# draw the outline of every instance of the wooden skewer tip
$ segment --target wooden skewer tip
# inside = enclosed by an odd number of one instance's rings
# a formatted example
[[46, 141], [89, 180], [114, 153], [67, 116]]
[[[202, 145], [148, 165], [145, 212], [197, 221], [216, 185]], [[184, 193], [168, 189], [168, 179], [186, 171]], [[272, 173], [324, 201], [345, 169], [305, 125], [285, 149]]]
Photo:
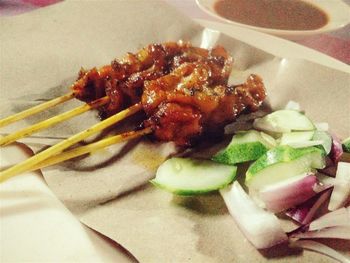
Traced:
[[0, 127], [3, 127], [10, 124], [23, 119], [32, 115], [50, 108], [74, 98], [74, 94], [73, 93], [69, 93], [67, 94], [40, 104], [28, 109], [5, 118], [0, 120]]
[[91, 103], [82, 105], [71, 110], [43, 121], [30, 126], [8, 135], [0, 139], [0, 146], [6, 145], [11, 143], [19, 139], [30, 135], [34, 133], [47, 128], [71, 118], [93, 109], [97, 108], [106, 104], [109, 102], [109, 97], [106, 96], [100, 99], [96, 100]]

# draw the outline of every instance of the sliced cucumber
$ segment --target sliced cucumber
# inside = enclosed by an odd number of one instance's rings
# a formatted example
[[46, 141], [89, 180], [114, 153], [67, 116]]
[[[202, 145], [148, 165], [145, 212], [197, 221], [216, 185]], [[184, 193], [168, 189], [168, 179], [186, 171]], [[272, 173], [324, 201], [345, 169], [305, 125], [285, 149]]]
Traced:
[[312, 140], [308, 141], [302, 141], [298, 142], [290, 143], [288, 145], [294, 148], [304, 148], [308, 147], [317, 146], [321, 147], [322, 150], [324, 148], [320, 145], [322, 145], [323, 141], [319, 140], [320, 141], [315, 141]]
[[318, 147], [322, 147], [325, 150], [326, 154], [329, 154], [332, 144], [332, 139], [330, 135], [326, 132], [322, 131], [315, 130], [317, 131], [294, 132], [287, 133], [283, 133], [280, 139], [280, 145], [288, 145], [294, 148], [301, 148], [314, 146], [321, 145]]
[[277, 141], [271, 136], [263, 132], [260, 132], [260, 134], [261, 136], [270, 147], [268, 148], [272, 148], [277, 146]]
[[332, 146], [332, 138], [327, 132], [323, 131], [315, 131], [314, 135], [312, 139], [314, 141], [321, 141], [321, 144], [327, 155], [330, 153]]
[[254, 128], [268, 132], [280, 132], [303, 131], [310, 131], [315, 130], [315, 127], [309, 118], [308, 119], [305, 115], [298, 111], [292, 110], [278, 110], [263, 117], [255, 120], [253, 124]]
[[154, 185], [178, 195], [192, 195], [203, 194], [223, 188], [233, 181], [236, 175], [237, 168], [235, 166], [219, 164], [209, 160], [204, 160], [185, 158], [173, 158], [166, 161], [158, 168], [155, 179], [151, 180]]
[[246, 174], [246, 183], [251, 190], [258, 190], [270, 184], [278, 182], [313, 170], [313, 168], [320, 169], [325, 167], [325, 156], [324, 151], [314, 147], [296, 149], [286, 145], [282, 146], [278, 146], [270, 150], [251, 165]]
[[270, 136], [261, 132], [252, 130], [247, 132], [240, 132], [233, 137], [231, 142], [226, 148], [222, 150], [212, 157], [212, 160], [218, 162], [228, 164], [233, 164], [240, 163], [257, 159], [271, 148], [275, 146], [276, 144], [275, 140]]
[[223, 150], [219, 152], [214, 156], [212, 158], [213, 161], [226, 164], [233, 164], [245, 162], [258, 159], [261, 156], [268, 151], [268, 148], [261, 143], [257, 141], [256, 142], [252, 142], [239, 144], [234, 144], [230, 145], [226, 148]]
[[280, 145], [289, 145], [295, 143], [307, 141], [311, 140], [313, 137], [315, 132], [313, 131], [307, 131], [305, 132], [295, 132], [283, 133], [281, 138], [280, 141]]
[[350, 153], [350, 137], [346, 138], [348, 139], [343, 140], [342, 144], [343, 148], [344, 151], [348, 153]]

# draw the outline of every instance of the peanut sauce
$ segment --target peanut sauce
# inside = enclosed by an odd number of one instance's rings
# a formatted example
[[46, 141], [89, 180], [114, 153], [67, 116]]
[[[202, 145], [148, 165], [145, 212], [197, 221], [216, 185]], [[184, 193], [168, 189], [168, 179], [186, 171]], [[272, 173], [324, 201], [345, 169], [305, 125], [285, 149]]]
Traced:
[[214, 10], [221, 16], [232, 21], [254, 26], [276, 29], [289, 30], [311, 30], [320, 28], [324, 26], [328, 23], [328, 17], [326, 13], [317, 7], [309, 3], [299, 0], [217, 0], [214, 6]]

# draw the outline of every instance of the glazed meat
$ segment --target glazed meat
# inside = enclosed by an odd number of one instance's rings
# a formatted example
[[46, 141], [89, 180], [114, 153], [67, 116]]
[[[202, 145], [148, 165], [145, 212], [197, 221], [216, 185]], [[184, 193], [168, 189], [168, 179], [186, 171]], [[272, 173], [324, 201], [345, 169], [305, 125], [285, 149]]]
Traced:
[[243, 111], [255, 111], [260, 106], [266, 95], [261, 78], [255, 75], [251, 75], [244, 84], [233, 86], [228, 86], [228, 81], [232, 68], [233, 59], [223, 47], [217, 46], [210, 50], [192, 46], [188, 43], [180, 41], [161, 44], [153, 44], [146, 47], [134, 54], [128, 53], [122, 60], [114, 60], [111, 64], [98, 69], [94, 68], [88, 71], [81, 70], [77, 82], [73, 85], [72, 89], [78, 99], [89, 102], [105, 96], [109, 97], [109, 103], [99, 109], [102, 117], [108, 117], [136, 103], [141, 103], [147, 119], [143, 121], [142, 127], [152, 127], [154, 138], [164, 141], [173, 141], [179, 145], [187, 146], [195, 143], [197, 139], [214, 134], [222, 134], [224, 126], [232, 121]]
[[94, 68], [87, 71], [83, 69], [80, 71], [78, 79], [72, 88], [76, 98], [88, 102], [98, 99], [107, 95], [110, 100], [108, 104], [99, 110], [103, 118], [112, 115], [140, 101], [143, 93], [144, 85], [145, 81], [155, 80], [170, 73], [184, 63], [193, 62], [201, 62], [211, 68], [212, 75], [209, 80], [213, 83], [217, 83], [226, 84], [232, 68], [232, 59], [223, 47], [218, 46], [210, 50], [191, 46], [191, 44], [180, 41], [178, 42], [170, 42], [162, 44], [152, 44], [142, 49], [135, 54], [129, 53], [121, 60], [114, 60], [111, 64], [98, 69]]
[[153, 127], [155, 137], [160, 140], [167, 141], [173, 141], [177, 144], [186, 146], [190, 145], [203, 136], [207, 136], [213, 134], [222, 134], [224, 126], [234, 120], [243, 110], [256, 111], [266, 97], [264, 86], [261, 78], [255, 75], [251, 75], [244, 84], [236, 86], [228, 86], [215, 79], [212, 79], [213, 69], [210, 65], [202, 62], [196, 62], [192, 63], [185, 63], [181, 65], [171, 73], [155, 80], [145, 82], [144, 91], [142, 97], [142, 102], [144, 110], [149, 118], [143, 122], [145, 127]]

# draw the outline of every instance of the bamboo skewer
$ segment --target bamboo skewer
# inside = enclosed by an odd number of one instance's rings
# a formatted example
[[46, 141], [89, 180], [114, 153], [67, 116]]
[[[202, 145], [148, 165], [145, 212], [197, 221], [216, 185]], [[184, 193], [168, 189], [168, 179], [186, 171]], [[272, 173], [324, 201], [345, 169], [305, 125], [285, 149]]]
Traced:
[[59, 123], [90, 110], [104, 105], [109, 102], [109, 97], [106, 96], [100, 99], [94, 101], [88, 104], [85, 104], [76, 108], [51, 118], [35, 124], [25, 128], [16, 132], [0, 138], [0, 146], [6, 145], [11, 143], [19, 139], [30, 135], [34, 133]]
[[74, 98], [74, 93], [69, 93], [67, 94], [62, 96], [51, 100], [33, 107], [23, 111], [10, 116], [0, 120], [0, 127], [2, 127], [23, 119], [27, 117], [35, 114], [42, 111], [50, 108]]
[[98, 150], [105, 148], [109, 146], [120, 142], [137, 138], [152, 132], [152, 129], [149, 127], [138, 131], [134, 131], [128, 132], [118, 135], [112, 136], [94, 143], [89, 144], [85, 146], [78, 147], [74, 149], [63, 152], [54, 156], [50, 157], [42, 162], [39, 163], [31, 168], [30, 171], [37, 170], [49, 166], [71, 159], [88, 153], [92, 153]]
[[29, 170], [34, 166], [52, 156], [57, 154], [61, 152], [65, 149], [78, 142], [81, 141], [95, 133], [96, 133], [114, 124], [139, 111], [143, 108], [141, 104], [136, 104], [106, 119], [79, 133], [74, 135], [63, 141], [35, 155], [28, 159], [5, 170], [0, 173], [0, 182], [2, 182], [13, 176], [20, 174]]

